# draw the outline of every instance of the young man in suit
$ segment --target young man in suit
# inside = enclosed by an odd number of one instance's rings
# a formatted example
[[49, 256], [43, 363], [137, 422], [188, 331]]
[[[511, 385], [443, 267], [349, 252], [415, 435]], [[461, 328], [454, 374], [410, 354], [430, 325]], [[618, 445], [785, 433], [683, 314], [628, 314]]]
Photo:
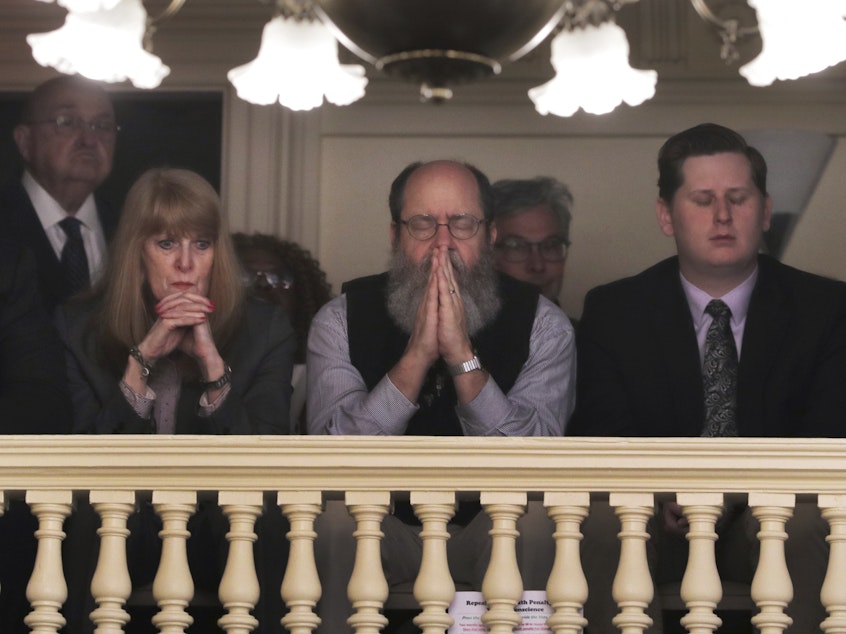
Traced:
[[71, 295], [88, 287], [98, 276], [105, 264], [107, 239], [112, 235], [117, 224], [117, 213], [93, 195], [111, 171], [118, 128], [110, 98], [99, 84], [77, 76], [59, 76], [38, 86], [27, 99], [22, 110], [21, 122], [12, 133], [25, 169], [21, 178], [9, 181], [0, 188], [0, 217], [5, 233], [29, 248], [36, 257], [39, 289], [48, 314]]
[[[635, 276], [594, 289], [587, 295], [578, 336], [577, 407], [568, 434], [599, 436], [697, 436], [840, 437], [846, 429], [846, 284], [799, 271], [759, 253], [763, 232], [769, 228], [772, 204], [766, 190], [766, 165], [763, 157], [736, 132], [714, 124], [702, 124], [671, 137], [658, 152], [659, 190], [656, 215], [662, 232], [676, 241], [677, 255]], [[788, 529], [787, 559], [794, 582], [795, 599], [787, 612], [794, 618], [793, 633], [816, 631], [825, 614], [818, 597], [825, 569], [825, 527], [814, 505], [799, 505]], [[658, 546], [659, 572], [674, 539], [682, 549], [687, 526], [679, 506], [665, 503], [654, 536]], [[748, 511], [741, 509], [733, 518], [724, 518], [721, 538], [732, 532], [731, 524], [755, 542]], [[823, 555], [802, 566], [801, 544]], [[684, 567], [684, 558], [666, 557], [671, 567]], [[586, 523], [586, 552], [590, 551], [590, 523]], [[606, 631], [600, 623], [591, 633]], [[596, 617], [610, 622], [611, 614]]]

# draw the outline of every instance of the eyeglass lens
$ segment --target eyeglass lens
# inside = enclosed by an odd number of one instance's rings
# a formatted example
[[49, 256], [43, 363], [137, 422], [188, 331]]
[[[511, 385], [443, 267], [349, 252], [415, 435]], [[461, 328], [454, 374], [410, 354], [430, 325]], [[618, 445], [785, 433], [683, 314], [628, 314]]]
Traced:
[[59, 115], [54, 118], [49, 120], [32, 122], [34, 124], [52, 124], [57, 132], [62, 135], [67, 136], [74, 135], [86, 129], [90, 131], [99, 138], [106, 139], [116, 134], [121, 128], [110, 118], [96, 119], [92, 121], [87, 121], [79, 117], [68, 115]]
[[479, 227], [484, 221], [468, 214], [459, 214], [448, 218], [447, 223], [438, 223], [434, 217], [427, 215], [416, 215], [407, 220], [399, 221], [406, 226], [410, 235], [414, 238], [420, 240], [428, 240], [435, 235], [439, 226], [447, 226], [450, 235], [455, 239], [464, 240], [471, 238], [477, 233]]
[[512, 262], [522, 262], [529, 258], [532, 250], [536, 248], [540, 256], [547, 262], [557, 262], [563, 260], [566, 256], [568, 243], [561, 237], [553, 237], [540, 242], [531, 242], [522, 239], [510, 237], [496, 244], [497, 249], [501, 251], [505, 260]]

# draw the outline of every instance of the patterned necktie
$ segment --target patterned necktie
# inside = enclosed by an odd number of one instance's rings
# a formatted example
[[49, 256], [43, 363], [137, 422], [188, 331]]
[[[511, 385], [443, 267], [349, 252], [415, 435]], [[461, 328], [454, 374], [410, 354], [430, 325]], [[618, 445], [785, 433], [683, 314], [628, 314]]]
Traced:
[[731, 310], [722, 300], [712, 300], [704, 310], [714, 318], [706, 335], [703, 371], [705, 418], [702, 436], [706, 437], [727, 436], [737, 436], [736, 415], [736, 405], [738, 362], [734, 338], [730, 325]]
[[80, 228], [82, 222], [72, 216], [68, 216], [58, 223], [66, 235], [67, 239], [61, 254], [61, 263], [63, 267], [70, 296], [87, 288], [90, 283], [88, 264]]

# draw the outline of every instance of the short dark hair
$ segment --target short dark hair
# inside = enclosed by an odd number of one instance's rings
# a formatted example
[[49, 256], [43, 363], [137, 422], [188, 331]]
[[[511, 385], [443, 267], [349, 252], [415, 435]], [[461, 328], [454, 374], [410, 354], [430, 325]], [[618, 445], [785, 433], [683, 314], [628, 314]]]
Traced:
[[[427, 164], [419, 161], [410, 164], [404, 168], [394, 180], [391, 186], [389, 196], [389, 205], [392, 221], [396, 223], [400, 221], [406, 185], [411, 175], [418, 169]], [[485, 219], [490, 221], [493, 217], [493, 191], [488, 177], [474, 165], [464, 162], [457, 161], [456, 163], [463, 166], [471, 172], [476, 180], [479, 193], [479, 203]]]
[[573, 197], [568, 187], [563, 183], [552, 177], [539, 176], [531, 179], [505, 179], [497, 181], [492, 185], [494, 196], [493, 214], [494, 220], [518, 214], [525, 209], [542, 205], [546, 205], [550, 207], [557, 219], [564, 239], [569, 243], [569, 229], [572, 217], [571, 209], [573, 204]]
[[722, 153], [738, 153], [746, 156], [750, 164], [752, 179], [762, 195], [766, 195], [767, 166], [765, 160], [759, 151], [748, 144], [740, 134], [726, 127], [712, 123], [703, 123], [672, 136], [663, 145], [659, 151], [658, 158], [659, 177], [658, 181], [659, 197], [669, 204], [676, 192], [683, 183], [682, 167], [685, 160], [689, 157], [711, 155]]

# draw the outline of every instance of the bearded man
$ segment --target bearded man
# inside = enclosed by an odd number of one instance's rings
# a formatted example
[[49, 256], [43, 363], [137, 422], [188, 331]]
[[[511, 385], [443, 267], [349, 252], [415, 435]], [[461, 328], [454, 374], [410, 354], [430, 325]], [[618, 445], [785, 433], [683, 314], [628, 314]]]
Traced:
[[[308, 429], [311, 434], [399, 435], [561, 436], [574, 405], [575, 353], [573, 328], [564, 313], [531, 286], [495, 272], [492, 247], [497, 231], [492, 224], [492, 192], [488, 178], [473, 165], [444, 160], [409, 165], [395, 179], [390, 192], [392, 260], [389, 272], [345, 283], [342, 295], [325, 305], [313, 320], [308, 342]], [[318, 522], [318, 564], [324, 590], [319, 612], [323, 622], [318, 632], [348, 632], [349, 603], [345, 595], [349, 575], [338, 559], [338, 546], [328, 547], [330, 529], [336, 539], [346, 539], [353, 554], [352, 532], [327, 510]], [[454, 517], [447, 549], [456, 582], [479, 589], [484, 572], [489, 518], [465, 503]], [[415, 579], [420, 561], [419, 527], [409, 507], [397, 503], [395, 513], [383, 522], [386, 574], [390, 585]], [[322, 559], [330, 551], [331, 561]]]

